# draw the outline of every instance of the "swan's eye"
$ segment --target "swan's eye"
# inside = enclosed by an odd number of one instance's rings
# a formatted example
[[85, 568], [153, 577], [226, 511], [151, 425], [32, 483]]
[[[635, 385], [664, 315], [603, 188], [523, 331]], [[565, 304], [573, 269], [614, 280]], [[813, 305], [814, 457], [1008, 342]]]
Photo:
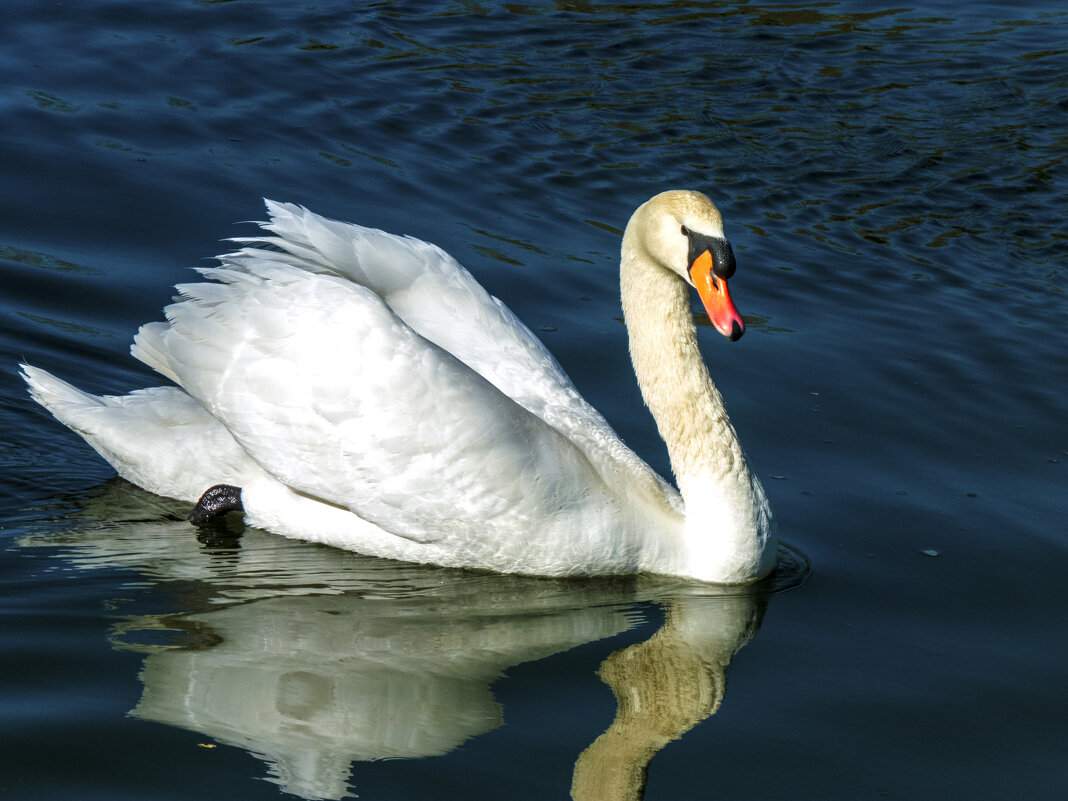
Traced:
[[689, 229], [684, 225], [682, 225], [681, 228], [681, 232], [684, 236], [689, 237], [690, 233], [691, 233]]

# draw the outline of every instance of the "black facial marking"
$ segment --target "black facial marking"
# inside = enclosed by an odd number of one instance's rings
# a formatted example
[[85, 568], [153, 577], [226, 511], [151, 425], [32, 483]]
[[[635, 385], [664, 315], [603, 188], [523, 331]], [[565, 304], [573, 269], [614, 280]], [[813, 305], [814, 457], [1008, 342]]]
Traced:
[[705, 250], [710, 253], [713, 263], [713, 275], [723, 279], [728, 279], [732, 277], [736, 269], [736, 264], [732, 248], [729, 242], [723, 238], [696, 233], [683, 226], [683, 232], [687, 235], [689, 242], [689, 252], [688, 257], [690, 266]]

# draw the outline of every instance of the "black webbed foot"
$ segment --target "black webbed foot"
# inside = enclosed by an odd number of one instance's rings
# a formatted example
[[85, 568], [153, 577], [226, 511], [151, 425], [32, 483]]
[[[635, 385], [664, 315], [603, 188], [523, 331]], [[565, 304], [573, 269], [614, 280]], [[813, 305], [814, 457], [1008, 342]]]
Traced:
[[243, 511], [240, 493], [242, 488], [231, 485], [219, 484], [207, 489], [197, 502], [187, 519], [194, 525], [200, 527], [222, 517], [230, 511]]

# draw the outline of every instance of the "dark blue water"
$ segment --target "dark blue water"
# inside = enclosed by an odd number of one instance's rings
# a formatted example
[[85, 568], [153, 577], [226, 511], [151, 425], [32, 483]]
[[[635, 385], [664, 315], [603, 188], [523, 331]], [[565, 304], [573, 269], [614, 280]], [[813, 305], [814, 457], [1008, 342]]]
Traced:
[[[0, 795], [14, 799], [359, 798], [564, 798], [1062, 799], [1068, 787], [1065, 748], [1066, 479], [1068, 114], [1068, 14], [1055, 4], [931, 3], [881, 9], [869, 3], [317, 2], [175, 0], [48, 3], [8, 0], [0, 12], [0, 615]], [[752, 330], [734, 346], [707, 330], [704, 352], [752, 461], [771, 495], [789, 551], [776, 578], [750, 593], [723, 594], [650, 579], [546, 582], [399, 565], [251, 532], [199, 541], [180, 519], [185, 508], [118, 482], [94, 453], [27, 400], [14, 369], [22, 358], [98, 393], [160, 383], [126, 353], [137, 325], [158, 318], [176, 283], [263, 215], [261, 196], [440, 243], [544, 338], [584, 393], [641, 455], [666, 474], [668, 460], [630, 372], [615, 283], [619, 233], [635, 205], [665, 188], [702, 188], [719, 203], [740, 265], [733, 293]]]

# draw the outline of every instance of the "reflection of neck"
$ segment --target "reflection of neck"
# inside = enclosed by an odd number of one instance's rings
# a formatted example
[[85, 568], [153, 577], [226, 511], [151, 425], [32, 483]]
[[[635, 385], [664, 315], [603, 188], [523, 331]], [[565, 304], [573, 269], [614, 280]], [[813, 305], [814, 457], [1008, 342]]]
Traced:
[[613, 653], [602, 663], [599, 674], [615, 695], [618, 707], [616, 718], [605, 732], [580, 755], [575, 766], [571, 793], [574, 801], [640, 801], [644, 794], [648, 766], [653, 757], [669, 742], [679, 737], [717, 711], [725, 693], [725, 668], [736, 651], [750, 639], [758, 627], [764, 608], [763, 599], [753, 596], [712, 599], [681, 599], [670, 604], [664, 625], [648, 640]]

